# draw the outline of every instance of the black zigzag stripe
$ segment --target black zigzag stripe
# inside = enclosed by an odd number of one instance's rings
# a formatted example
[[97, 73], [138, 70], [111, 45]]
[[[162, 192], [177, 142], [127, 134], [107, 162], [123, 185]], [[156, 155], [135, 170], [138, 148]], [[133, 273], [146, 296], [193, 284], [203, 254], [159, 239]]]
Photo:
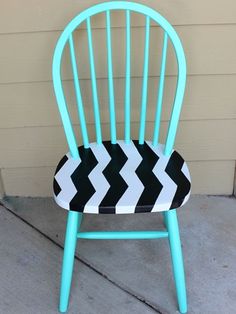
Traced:
[[184, 163], [183, 159], [175, 150], [172, 154], [168, 163], [165, 170], [166, 172], [172, 180], [176, 183], [177, 187], [177, 189], [171, 204], [170, 208], [176, 208], [181, 206], [186, 195], [189, 193], [191, 185], [188, 179], [181, 170], [182, 167]]
[[65, 154], [58, 164], [54, 175], [55, 176], [58, 172], [64, 165], [67, 161], [68, 159], [68, 158]]
[[61, 188], [58, 183], [56, 179], [54, 177], [53, 184], [53, 190], [56, 197], [61, 191]]
[[57, 166], [54, 176], [53, 185], [53, 190], [56, 197], [61, 191], [61, 188], [56, 179], [55, 180], [55, 176], [58, 172], [64, 165], [67, 162], [68, 158], [65, 154]]
[[94, 194], [95, 190], [93, 186], [88, 177], [88, 176], [93, 169], [97, 164], [98, 162], [90, 148], [85, 149], [84, 147], [79, 147], [79, 151], [81, 159], [81, 162], [71, 176], [71, 178], [74, 184], [77, 191], [76, 195], [73, 198], [70, 202], [70, 209], [76, 211], [83, 212], [84, 207], [87, 202], [92, 196]]
[[139, 199], [135, 209], [135, 213], [144, 212], [150, 212], [152, 209], [163, 187], [163, 186], [157, 178], [152, 171], [159, 158], [145, 142], [142, 146], [137, 141], [133, 141], [135, 145], [143, 160], [135, 171], [143, 185], [144, 185], [144, 189]]
[[115, 213], [115, 206], [119, 200], [126, 190], [128, 186], [120, 174], [120, 170], [122, 169], [128, 158], [118, 144], [111, 144], [111, 142], [106, 141], [102, 143], [111, 157], [111, 160], [103, 171], [103, 173], [110, 185], [110, 187], [105, 196], [101, 202], [99, 206], [99, 213]]

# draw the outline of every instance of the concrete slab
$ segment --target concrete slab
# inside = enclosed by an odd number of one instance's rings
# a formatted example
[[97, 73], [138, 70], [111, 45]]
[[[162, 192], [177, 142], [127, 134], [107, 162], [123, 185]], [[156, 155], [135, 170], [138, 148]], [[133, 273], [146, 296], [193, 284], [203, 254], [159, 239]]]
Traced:
[[[193, 196], [185, 208], [179, 209], [179, 217], [185, 262], [189, 302], [189, 313], [213, 314], [218, 313], [231, 314], [235, 312], [236, 304], [236, 282], [231, 278], [235, 278], [236, 268], [236, 230], [235, 226], [236, 216], [236, 199], [227, 197]], [[80, 240], [77, 253], [79, 257], [118, 285], [146, 302], [163, 313], [177, 313], [174, 284], [172, 278], [169, 249], [165, 238], [161, 240], [117, 241], [98, 241]], [[64, 235], [66, 215], [65, 211], [57, 207], [51, 199], [9, 198], [8, 205], [14, 208], [15, 213], [37, 228], [58, 243], [62, 245]], [[85, 215], [81, 229], [92, 230], [107, 229], [111, 230], [138, 229], [153, 229], [162, 228], [161, 214], [138, 214], [140, 215], [116, 216], [101, 216]]]
[[[0, 206], [0, 299], [0, 314], [48, 314], [57, 313], [61, 263], [62, 249], [56, 245], [4, 208]], [[84, 314], [105, 313], [121, 314], [138, 313], [157, 313], [135, 298], [126, 293], [92, 270], [88, 267], [75, 259], [74, 281], [73, 279], [70, 307], [68, 313]]]

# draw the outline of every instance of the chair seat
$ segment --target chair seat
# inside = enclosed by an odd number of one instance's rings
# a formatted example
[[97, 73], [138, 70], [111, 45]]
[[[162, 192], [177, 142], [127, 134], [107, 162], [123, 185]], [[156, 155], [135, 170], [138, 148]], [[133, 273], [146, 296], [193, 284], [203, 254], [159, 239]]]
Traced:
[[141, 146], [136, 139], [127, 144], [123, 141], [119, 140], [115, 145], [109, 141], [105, 141], [101, 144], [91, 143], [89, 148], [79, 147], [79, 152], [81, 159], [73, 159], [69, 152], [64, 156], [59, 163], [56, 169], [53, 186], [54, 190], [54, 198], [58, 205], [66, 209], [80, 212], [98, 214], [121, 214], [164, 211], [182, 206], [189, 199], [191, 183], [189, 171], [185, 162], [178, 152], [173, 151], [171, 156], [164, 156], [163, 151], [164, 145], [159, 145], [154, 147], [151, 142], [146, 141]]

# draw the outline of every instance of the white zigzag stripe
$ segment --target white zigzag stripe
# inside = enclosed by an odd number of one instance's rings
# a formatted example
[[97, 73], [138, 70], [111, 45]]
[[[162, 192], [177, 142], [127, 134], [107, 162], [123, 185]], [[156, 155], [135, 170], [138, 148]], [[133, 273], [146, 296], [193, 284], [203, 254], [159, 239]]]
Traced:
[[190, 174], [187, 166], [185, 162], [184, 163], [181, 170], [188, 180], [191, 181], [190, 176]]
[[[143, 160], [132, 141], [128, 145], [123, 141], [117, 141], [123, 151], [128, 158], [125, 164], [120, 171], [121, 175], [126, 182], [128, 187], [116, 205], [116, 214], [123, 213], [134, 213], [137, 202], [144, 189], [144, 187], [142, 183], [135, 172], [135, 171], [141, 162]], [[129, 204], [133, 204], [132, 206]]]
[[98, 163], [88, 176], [91, 182], [95, 189], [95, 192], [90, 199], [89, 199], [84, 208], [84, 213], [88, 212], [91, 213], [98, 213], [98, 205], [99, 205], [106, 194], [110, 187], [110, 185], [106, 179], [102, 172], [106, 167], [109, 162], [110, 162], [111, 158], [103, 144], [97, 145], [99, 144], [93, 143], [90, 146], [90, 147], [98, 162]]
[[154, 147], [150, 141], [146, 141], [146, 142], [159, 158], [159, 159], [153, 169], [153, 172], [163, 186], [163, 187], [153, 207], [152, 212], [163, 211], [169, 210], [173, 199], [176, 192], [177, 186], [175, 183], [169, 176], [165, 171], [166, 166], [169, 160], [169, 156], [165, 156], [163, 153], [164, 146], [163, 145], [159, 145], [155, 147]]
[[73, 181], [71, 180], [71, 176], [81, 162], [81, 160], [79, 159], [73, 159], [70, 154], [71, 153], [67, 153], [68, 160], [66, 162], [62, 167], [57, 173], [55, 176], [55, 178], [61, 188], [61, 189], [60, 193], [56, 196], [54, 196], [57, 203], [64, 208], [69, 210], [69, 204], [70, 202], [77, 192], [77, 190], [74, 185]]
[[[188, 180], [191, 182], [190, 175], [188, 168], [185, 162], [184, 163], [181, 170]], [[190, 197], [191, 189], [190, 189], [189, 193], [186, 195], [184, 199], [182, 204], [181, 205], [181, 206], [185, 204], [189, 198]]]

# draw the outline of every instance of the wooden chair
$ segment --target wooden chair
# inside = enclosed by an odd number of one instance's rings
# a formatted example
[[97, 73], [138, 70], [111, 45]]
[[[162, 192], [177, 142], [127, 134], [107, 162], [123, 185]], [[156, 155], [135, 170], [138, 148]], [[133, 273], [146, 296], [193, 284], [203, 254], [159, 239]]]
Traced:
[[[62, 158], [57, 167], [54, 179], [54, 197], [57, 204], [68, 211], [68, 215], [62, 271], [60, 302], [59, 311], [67, 312], [72, 277], [74, 257], [77, 239], [143, 239], [168, 238], [170, 247], [179, 309], [182, 314], [187, 312], [185, 280], [176, 209], [186, 203], [190, 194], [190, 175], [186, 164], [180, 154], [173, 149], [184, 93], [186, 78], [186, 64], [184, 52], [179, 37], [167, 20], [154, 10], [146, 6], [132, 2], [120, 1], [114, 1], [99, 4], [85, 10], [78, 15], [66, 26], [57, 43], [53, 59], [53, 83], [58, 106], [69, 148], [69, 152]], [[79, 232], [82, 216], [87, 213], [98, 214], [133, 214], [143, 212], [147, 213], [162, 212], [164, 217], [165, 231], [117, 231]], [[142, 90], [138, 139], [131, 139], [131, 57], [132, 43], [131, 17], [132, 11], [142, 15], [145, 23], [144, 57], [142, 83]], [[124, 111], [124, 140], [117, 138], [116, 109], [114, 91], [111, 13], [115, 10], [124, 10], [126, 38], [125, 36]], [[107, 56], [107, 67], [110, 127], [110, 141], [102, 141], [102, 133], [98, 92], [91, 23], [91, 19], [98, 14], [105, 19], [106, 45], [104, 52]], [[163, 45], [159, 78], [152, 140], [145, 140], [145, 128], [146, 124], [149, 66], [150, 22], [159, 24], [163, 32]], [[90, 143], [86, 121], [85, 108], [83, 102], [81, 84], [79, 77], [80, 70], [77, 64], [75, 48], [74, 31], [80, 26], [82, 22], [86, 23], [91, 81], [96, 142]], [[172, 44], [177, 62], [177, 75], [176, 90], [171, 112], [166, 139], [164, 145], [159, 143], [159, 133], [161, 118], [168, 42]], [[65, 46], [69, 47], [74, 86], [83, 145], [78, 145], [64, 93], [61, 72], [61, 62]], [[83, 59], [83, 54], [78, 57]]]

